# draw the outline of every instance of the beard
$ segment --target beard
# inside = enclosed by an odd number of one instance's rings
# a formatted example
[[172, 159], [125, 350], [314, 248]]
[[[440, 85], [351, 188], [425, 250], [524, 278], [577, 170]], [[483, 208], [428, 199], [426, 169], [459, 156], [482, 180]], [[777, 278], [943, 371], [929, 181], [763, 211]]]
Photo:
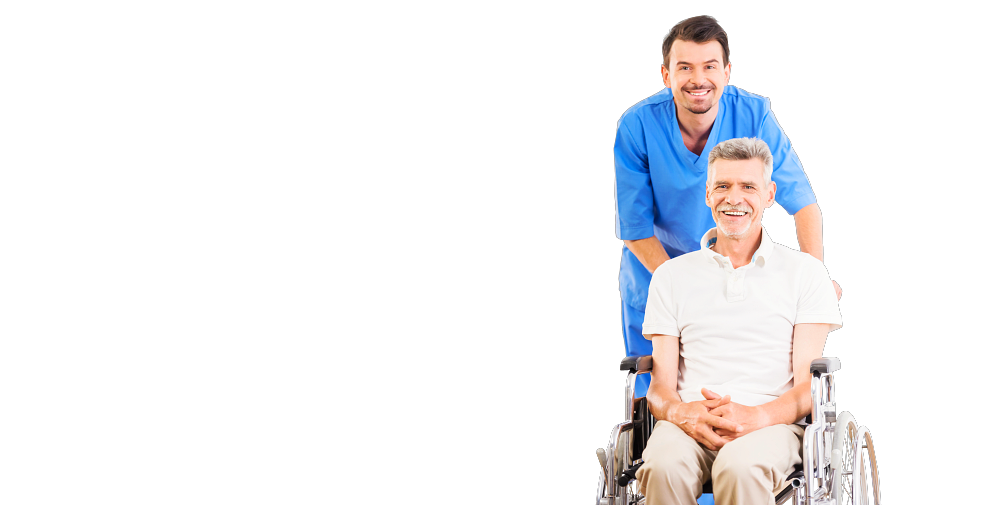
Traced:
[[[707, 102], [703, 104], [694, 104], [685, 99], [683, 104], [684, 108], [693, 114], [703, 114], [708, 112], [715, 105], [716, 101], [711, 99], [707, 100]], [[708, 90], [709, 92], [707, 96], [713, 96], [715, 91], [714, 87], [710, 87], [706, 88], [691, 88], [689, 89], [681, 88], [682, 94], [685, 97], [691, 97], [689, 92], [694, 91]]]
[[699, 115], [706, 113], [711, 110], [713, 104], [707, 104], [703, 106], [698, 106], [692, 105], [685, 103], [684, 108], [693, 114]]
[[735, 226], [728, 229], [721, 223], [717, 223], [717, 228], [720, 233], [730, 238], [735, 239], [742, 238], [749, 230], [752, 224], [752, 222], [748, 219], [741, 229]]
[[[714, 220], [720, 233], [730, 238], [742, 238], [750, 229], [753, 223], [753, 219], [746, 219], [742, 225], [735, 224], [731, 225], [720, 222], [717, 212], [714, 216]], [[746, 205], [732, 205], [723, 203], [716, 207], [716, 212], [734, 211], [732, 210], [744, 212], [749, 216], [752, 214], [753, 209]]]

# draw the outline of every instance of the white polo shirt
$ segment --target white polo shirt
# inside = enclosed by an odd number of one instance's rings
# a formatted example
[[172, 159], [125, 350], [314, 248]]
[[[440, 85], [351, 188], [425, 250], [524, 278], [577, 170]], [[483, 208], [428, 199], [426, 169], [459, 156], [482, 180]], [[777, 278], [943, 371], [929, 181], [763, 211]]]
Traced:
[[729, 395], [737, 403], [753, 406], [771, 401], [793, 387], [792, 358], [793, 326], [802, 323], [831, 323], [831, 332], [842, 325], [834, 288], [822, 263], [811, 255], [773, 244], [762, 227], [761, 244], [748, 265], [734, 269], [729, 258], [708, 249], [717, 236], [714, 228], [703, 236], [701, 250], [679, 256], [660, 265], [652, 276], [642, 331], [647, 340], [659, 334], [680, 337], [678, 392], [684, 402], [704, 400], [700, 388], [706, 388], [722, 396]]

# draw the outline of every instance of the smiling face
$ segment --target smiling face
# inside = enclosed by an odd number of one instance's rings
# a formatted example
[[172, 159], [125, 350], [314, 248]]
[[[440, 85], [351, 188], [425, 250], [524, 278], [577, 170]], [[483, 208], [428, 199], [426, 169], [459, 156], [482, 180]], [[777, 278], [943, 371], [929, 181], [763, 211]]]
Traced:
[[729, 80], [731, 64], [723, 64], [724, 57], [722, 47], [716, 40], [702, 43], [675, 39], [668, 54], [668, 66], [662, 66], [662, 73], [665, 86], [671, 90], [679, 112], [682, 108], [693, 114], [717, 113], [718, 101]]
[[773, 204], [776, 186], [774, 182], [765, 182], [764, 164], [762, 160], [756, 158], [747, 160], [730, 160], [720, 159], [714, 161], [714, 172], [706, 190], [706, 203], [712, 210], [713, 217], [720, 237], [725, 236], [738, 241], [756, 233], [760, 235], [762, 212]]

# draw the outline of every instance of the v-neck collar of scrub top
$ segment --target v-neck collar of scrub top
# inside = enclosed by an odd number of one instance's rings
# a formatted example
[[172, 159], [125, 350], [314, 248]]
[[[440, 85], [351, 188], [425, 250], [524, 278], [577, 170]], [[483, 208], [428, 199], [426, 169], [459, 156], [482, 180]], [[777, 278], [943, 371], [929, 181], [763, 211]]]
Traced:
[[[684, 143], [680, 129], [679, 119], [676, 113], [676, 106], [675, 99], [666, 102], [670, 110], [673, 129], [672, 136], [674, 149], [676, 150], [681, 158], [690, 162], [690, 167], [697, 172], [704, 172], [708, 169], [706, 164], [698, 164], [702, 159], [706, 159], [712, 148], [716, 145], [720, 126], [723, 122], [724, 110], [721, 103], [721, 95], [720, 101], [717, 105], [717, 115], [702, 152], [701, 155], [697, 155], [690, 151]], [[667, 92], [672, 94], [668, 87]]]

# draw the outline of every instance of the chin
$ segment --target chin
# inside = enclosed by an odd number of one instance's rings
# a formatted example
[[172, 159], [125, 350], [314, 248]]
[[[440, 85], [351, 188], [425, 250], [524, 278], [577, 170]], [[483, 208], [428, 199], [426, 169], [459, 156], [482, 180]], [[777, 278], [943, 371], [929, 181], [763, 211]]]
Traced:
[[726, 230], [722, 228], [718, 228], [718, 233], [727, 237], [731, 239], [740, 239], [745, 238], [750, 230], [749, 226], [741, 230]]

